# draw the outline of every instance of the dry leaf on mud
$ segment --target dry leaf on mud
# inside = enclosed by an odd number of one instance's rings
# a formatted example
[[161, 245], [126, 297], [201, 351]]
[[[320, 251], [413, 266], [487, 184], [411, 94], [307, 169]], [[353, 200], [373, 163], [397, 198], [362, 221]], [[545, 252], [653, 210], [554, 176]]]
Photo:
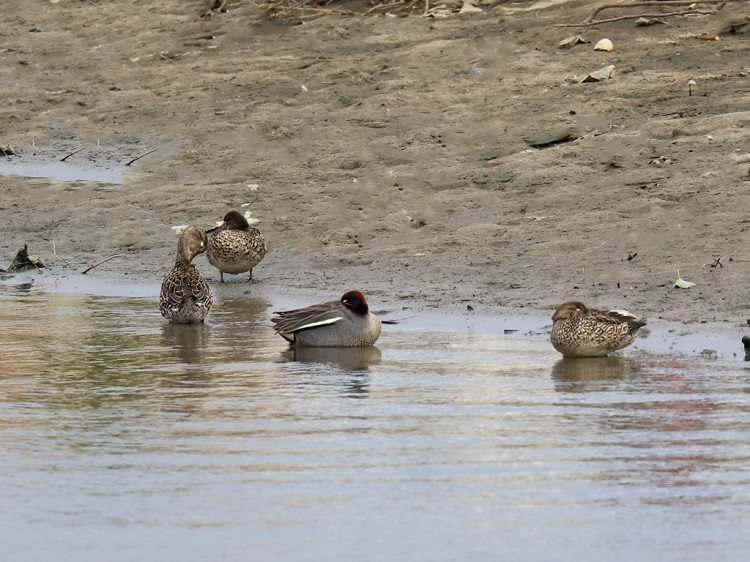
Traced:
[[558, 47], [564, 49], [568, 49], [578, 44], [590, 42], [580, 35], [572, 36], [566, 38], [559, 42]]
[[591, 73], [584, 78], [580, 83], [595, 82], [603, 81], [613, 77], [615, 73], [615, 65], [609, 65]]

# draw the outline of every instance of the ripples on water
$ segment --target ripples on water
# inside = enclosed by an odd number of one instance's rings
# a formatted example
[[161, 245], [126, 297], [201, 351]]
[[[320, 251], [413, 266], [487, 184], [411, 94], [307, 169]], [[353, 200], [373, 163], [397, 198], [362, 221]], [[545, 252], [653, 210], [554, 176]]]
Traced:
[[739, 360], [707, 361], [691, 357], [637, 353], [604, 359], [561, 360], [542, 336], [416, 331], [389, 325], [375, 349], [292, 351], [269, 328], [267, 303], [253, 298], [219, 300], [206, 326], [170, 326], [161, 319], [154, 300], [48, 293], [27, 285], [3, 285], [0, 300], [3, 337], [0, 343], [1, 560], [244, 560], [456, 560], [473, 558], [489, 560], [744, 560], [750, 543], [747, 534], [750, 511], [750, 431], [747, 369]]

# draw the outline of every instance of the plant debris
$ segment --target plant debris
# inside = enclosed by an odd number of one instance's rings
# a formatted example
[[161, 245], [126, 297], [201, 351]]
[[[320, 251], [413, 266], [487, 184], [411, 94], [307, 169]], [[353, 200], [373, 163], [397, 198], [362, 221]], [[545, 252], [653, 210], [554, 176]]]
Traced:
[[568, 49], [578, 44], [590, 42], [580, 35], [572, 36], [566, 38], [559, 42], [558, 47], [564, 49]]
[[0, 270], [3, 271], [13, 273], [29, 270], [33, 270], [47, 267], [42, 259], [42, 258], [36, 255], [28, 255], [27, 245], [25, 244], [23, 248], [17, 252], [17, 253], [11, 264], [7, 270]]
[[[674, 16], [695, 15], [709, 15], [717, 13], [725, 4], [736, 0], [641, 0], [628, 3], [603, 4], [596, 8], [580, 23], [567, 23], [555, 24], [556, 27], [582, 27], [633, 19], [661, 18]], [[684, 6], [685, 9], [669, 12], [631, 14], [600, 19], [595, 19], [600, 12], [610, 9], [625, 9], [640, 6], [657, 6], [661, 8], [668, 8], [672, 6]], [[697, 9], [697, 4], [718, 4], [715, 9]]]

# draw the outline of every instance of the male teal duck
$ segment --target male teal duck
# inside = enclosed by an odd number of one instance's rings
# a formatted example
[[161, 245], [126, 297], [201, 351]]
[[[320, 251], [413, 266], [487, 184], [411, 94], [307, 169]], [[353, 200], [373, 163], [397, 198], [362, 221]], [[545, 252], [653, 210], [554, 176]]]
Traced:
[[202, 274], [191, 262], [195, 256], [206, 251], [208, 241], [205, 231], [195, 226], [189, 226], [180, 234], [175, 265], [165, 276], [161, 287], [160, 298], [160, 313], [172, 323], [198, 323], [203, 322], [211, 307], [213, 300], [211, 289]]
[[209, 262], [220, 271], [221, 282], [224, 282], [223, 273], [238, 274], [249, 271], [252, 280], [252, 270], [263, 259], [267, 252], [267, 248], [263, 237], [259, 229], [250, 226], [246, 218], [237, 211], [231, 211], [225, 215], [223, 224], [216, 228], [208, 231], [211, 235], [208, 242], [207, 257]]
[[553, 347], [566, 357], [587, 357], [604, 356], [629, 345], [636, 339], [638, 330], [647, 323], [637, 320], [631, 313], [616, 310], [608, 311], [589, 309], [583, 304], [577, 301], [569, 301], [559, 306], [552, 317], [553, 324], [550, 336]]
[[304, 346], [331, 347], [337, 346], [342, 347], [369, 346], [376, 342], [381, 332], [381, 321], [370, 312], [366, 299], [360, 291], [348, 291], [340, 299], [295, 310], [276, 312], [272, 320], [275, 331], [293, 345]]

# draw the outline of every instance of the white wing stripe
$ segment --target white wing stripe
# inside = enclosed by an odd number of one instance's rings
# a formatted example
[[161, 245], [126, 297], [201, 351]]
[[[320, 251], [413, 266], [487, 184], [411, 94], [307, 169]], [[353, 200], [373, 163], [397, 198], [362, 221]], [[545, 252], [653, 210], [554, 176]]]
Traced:
[[298, 327], [293, 331], [299, 331], [315, 327], [333, 324], [343, 319], [343, 317], [336, 317], [324, 320], [307, 324]]

